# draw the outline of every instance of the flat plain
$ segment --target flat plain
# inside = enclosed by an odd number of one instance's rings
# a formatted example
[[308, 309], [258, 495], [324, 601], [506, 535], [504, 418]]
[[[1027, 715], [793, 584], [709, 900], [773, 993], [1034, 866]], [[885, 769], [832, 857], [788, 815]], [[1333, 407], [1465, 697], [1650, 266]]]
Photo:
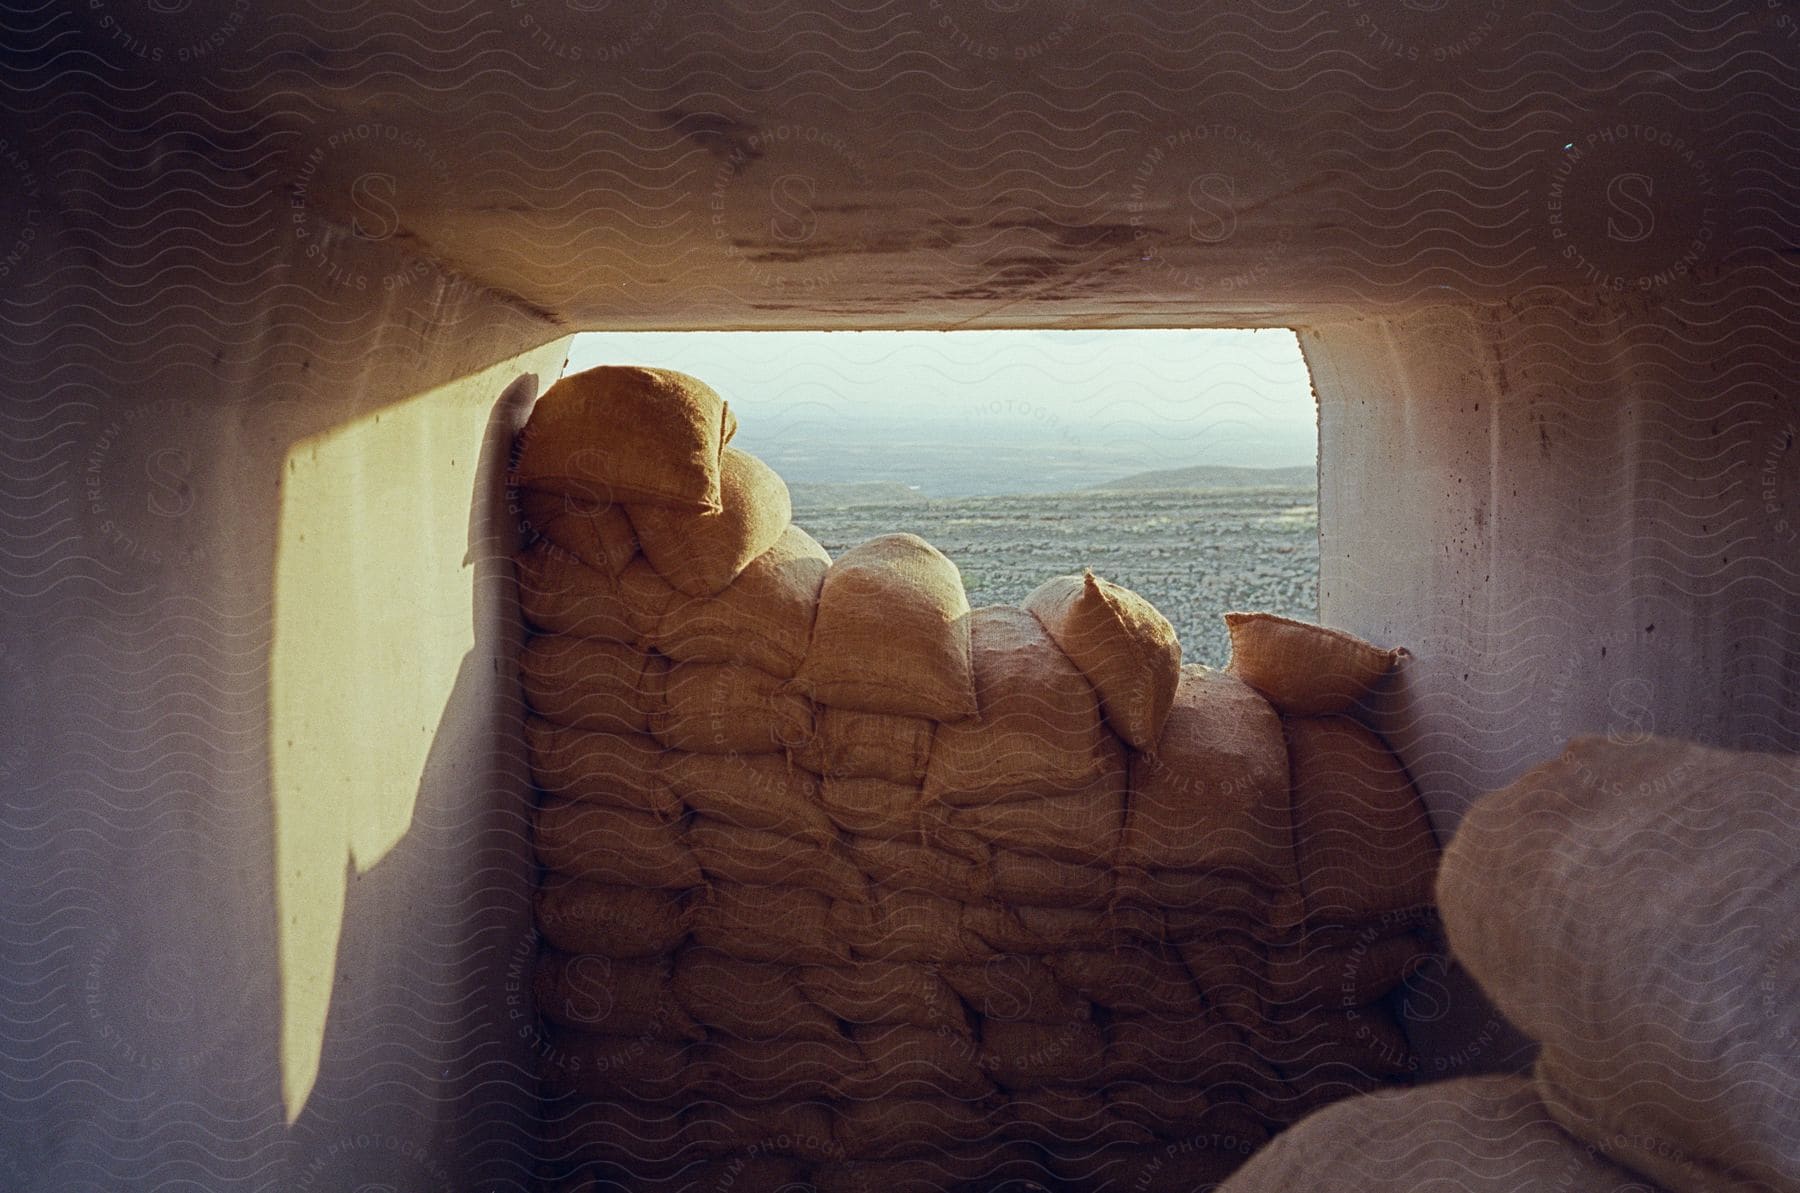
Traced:
[[971, 605], [1015, 604], [1046, 578], [1087, 568], [1148, 598], [1171, 620], [1183, 644], [1185, 660], [1222, 668], [1230, 651], [1220, 614], [1230, 610], [1266, 611], [1309, 620], [1317, 618], [1318, 545], [1316, 491], [1313, 486], [1266, 486], [1250, 488], [1116, 489], [1028, 495], [923, 498], [901, 486], [798, 486], [794, 486], [794, 521], [820, 541], [834, 557], [874, 535], [906, 530], [926, 539], [959, 565]]

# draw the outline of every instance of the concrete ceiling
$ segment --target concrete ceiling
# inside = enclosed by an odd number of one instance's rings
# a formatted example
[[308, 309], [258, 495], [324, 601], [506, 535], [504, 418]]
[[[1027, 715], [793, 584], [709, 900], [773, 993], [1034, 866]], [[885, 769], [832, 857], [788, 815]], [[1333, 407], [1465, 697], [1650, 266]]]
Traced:
[[280, 236], [387, 240], [571, 327], [916, 326], [1291, 322], [1309, 312], [1519, 294], [1534, 287], [1648, 288], [1673, 302], [1723, 284], [1789, 285], [1794, 273], [1798, 10], [1777, 0], [1730, 0], [1703, 10], [1477, 0], [1339, 0], [1204, 6], [1064, 0], [674, 4], [666, 0], [508, 0], [491, 4], [252, 3], [248, 0], [87, 0], [14, 19], [12, 108], [27, 143], [81, 107], [114, 130], [121, 170], [177, 179], [184, 154], [281, 196]]

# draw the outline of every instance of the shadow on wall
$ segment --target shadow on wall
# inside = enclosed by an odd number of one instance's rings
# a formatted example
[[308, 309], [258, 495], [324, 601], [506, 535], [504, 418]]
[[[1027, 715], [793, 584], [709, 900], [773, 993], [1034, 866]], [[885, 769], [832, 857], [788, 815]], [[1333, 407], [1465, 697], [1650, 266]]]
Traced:
[[271, 757], [281, 998], [281, 1096], [301, 1160], [289, 1188], [334, 1190], [375, 1186], [435, 1191], [522, 1180], [535, 1095], [519, 978], [531, 955], [529, 823], [515, 671], [519, 634], [510, 557], [519, 536], [503, 487], [511, 440], [539, 390], [536, 373], [517, 376], [489, 411], [497, 370], [446, 386], [294, 445], [284, 467], [270, 677]]

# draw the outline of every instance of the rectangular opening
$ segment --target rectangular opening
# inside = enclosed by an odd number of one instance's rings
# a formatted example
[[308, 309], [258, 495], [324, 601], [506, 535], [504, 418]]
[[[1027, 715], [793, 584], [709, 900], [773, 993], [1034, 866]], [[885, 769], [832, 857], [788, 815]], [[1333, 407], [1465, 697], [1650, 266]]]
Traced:
[[707, 380], [741, 414], [736, 445], [764, 459], [789, 483], [796, 522], [835, 555], [874, 535], [907, 530], [927, 539], [958, 564], [972, 605], [1016, 603], [1044, 579], [1086, 567], [1148, 598], [1173, 622], [1189, 660], [1223, 667], [1229, 653], [1220, 613], [1251, 608], [1314, 621], [1318, 615], [1317, 412], [1298, 339], [1289, 329], [1131, 329], [1050, 331], [588, 333], [574, 339], [568, 372], [605, 364], [640, 364], [679, 370]]

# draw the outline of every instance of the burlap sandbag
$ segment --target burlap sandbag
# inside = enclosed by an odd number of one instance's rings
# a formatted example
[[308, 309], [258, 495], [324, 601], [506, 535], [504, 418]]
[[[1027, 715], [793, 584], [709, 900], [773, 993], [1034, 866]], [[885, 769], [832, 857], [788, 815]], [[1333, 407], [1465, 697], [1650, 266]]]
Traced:
[[1279, 892], [1248, 883], [1241, 874], [1194, 870], [1148, 870], [1123, 866], [1117, 872], [1116, 899], [1120, 906], [1141, 906], [1163, 909], [1167, 937], [1175, 941], [1216, 932], [1267, 927], [1289, 929], [1298, 924], [1302, 916], [1302, 899], [1297, 885]]
[[519, 670], [529, 708], [553, 723], [589, 730], [615, 732], [646, 732], [651, 712], [661, 705], [668, 666], [666, 658], [619, 643], [560, 635], [534, 636], [520, 654]]
[[535, 533], [540, 539], [572, 555], [588, 566], [617, 577], [638, 552], [638, 544], [623, 506], [585, 501], [567, 494], [540, 490], [516, 489], [517, 512], [524, 530]]
[[1025, 598], [1023, 604], [1042, 624], [1056, 644], [1083, 673], [1097, 693], [1112, 730], [1137, 750], [1151, 750], [1159, 737], [1178, 685], [1182, 650], [1172, 625], [1152, 604], [1135, 593], [1088, 572], [1049, 579]]
[[714, 512], [721, 510], [720, 457], [736, 426], [722, 397], [698, 379], [669, 370], [607, 365], [565, 376], [553, 384], [538, 400], [519, 438], [513, 481], [521, 487], [564, 493], [598, 504], [626, 502]]
[[964, 1008], [956, 993], [931, 966], [919, 963], [863, 961], [847, 967], [804, 967], [794, 974], [801, 992], [821, 1010], [852, 1025], [909, 1024], [952, 1035], [969, 1036], [969, 1022]]
[[922, 891], [880, 889], [868, 905], [838, 901], [832, 906], [831, 925], [833, 939], [846, 942], [858, 958], [895, 961], [965, 962], [987, 960], [996, 950], [964, 920], [965, 904]]
[[1236, 879], [1272, 891], [1294, 890], [1297, 884], [1289, 794], [1287, 753], [1278, 716], [1264, 699], [1236, 678], [1203, 666], [1184, 665], [1174, 703], [1153, 753], [1133, 755], [1131, 767], [1131, 803], [1121, 861], [1147, 869], [1189, 870]]
[[811, 644], [794, 682], [818, 703], [857, 710], [925, 717], [937, 721], [954, 721], [976, 713], [976, 700], [970, 650], [969, 607], [959, 571], [949, 559], [915, 534], [892, 534], [874, 537], [840, 556], [826, 573]]
[[548, 1097], [574, 1096], [608, 1102], [668, 1102], [689, 1099], [700, 1094], [707, 1075], [691, 1053], [694, 1046], [688, 1042], [652, 1039], [639, 1035], [616, 1036], [557, 1028], [547, 1033], [546, 1048], [540, 1060], [540, 1074]]
[[748, 887], [733, 883], [716, 882], [689, 909], [689, 920], [695, 943], [742, 960], [804, 965], [846, 965], [851, 961], [849, 946], [833, 922], [834, 901], [816, 892], [790, 887]]
[[924, 788], [928, 801], [958, 805], [1081, 793], [1121, 768], [1123, 754], [1104, 727], [1094, 689], [1029, 612], [1008, 606], [987, 606], [973, 611], [969, 619], [978, 714], [954, 723], [936, 726]]
[[622, 597], [617, 577], [591, 567], [551, 542], [540, 541], [514, 556], [520, 605], [526, 624], [538, 633], [561, 634], [639, 645], [640, 637]]
[[774, 545], [790, 522], [792, 510], [787, 486], [771, 468], [749, 453], [725, 447], [719, 464], [720, 510], [705, 513], [659, 505], [628, 505], [628, 512], [642, 553], [659, 574], [677, 590], [691, 597], [710, 597], [725, 590], [754, 560]]
[[689, 925], [679, 895], [662, 890], [609, 884], [550, 873], [534, 895], [534, 921], [543, 938], [554, 948], [573, 953], [589, 953], [620, 958], [658, 956], [674, 950], [686, 937]]
[[843, 1035], [835, 1018], [806, 998], [791, 966], [739, 960], [712, 948], [695, 947], [685, 950], [676, 961], [671, 986], [673, 997], [688, 1016], [710, 1028], [738, 1038], [836, 1039]]
[[799, 667], [809, 643], [821, 585], [830, 561], [829, 553], [804, 531], [790, 525], [770, 548], [755, 558], [723, 591], [711, 596], [677, 600], [668, 603], [655, 627], [654, 645], [664, 654], [677, 661], [744, 664], [783, 678], [791, 677]]
[[754, 886], [793, 886], [815, 891], [833, 898], [855, 900], [867, 899], [867, 880], [859, 858], [852, 857], [833, 843], [823, 843], [787, 833], [750, 829], [698, 815], [688, 826], [685, 839], [708, 881], [725, 881]]
[[842, 708], [820, 707], [815, 718], [815, 735], [795, 753], [796, 761], [822, 776], [844, 778], [866, 777], [914, 787], [922, 783], [927, 773], [934, 723], [928, 718], [864, 712]]
[[976, 834], [952, 827], [945, 809], [922, 806], [920, 788], [867, 777], [835, 778], [827, 776], [819, 783], [819, 797], [826, 815], [840, 831], [859, 838], [925, 845], [964, 862], [985, 864], [989, 854], [988, 844]]
[[1238, 1025], [1250, 1047], [1273, 1067], [1286, 1089], [1268, 1096], [1260, 1105], [1275, 1121], [1293, 1121], [1325, 1103], [1413, 1078], [1420, 1064], [1390, 1006], [1379, 1003], [1360, 1007], [1294, 1008], [1268, 1007], [1260, 1018]]
[[659, 889], [681, 889], [701, 884], [701, 869], [683, 840], [679, 825], [644, 813], [593, 803], [546, 796], [536, 811], [534, 822], [534, 845], [539, 862], [552, 871], [614, 884]]
[[786, 834], [819, 844], [835, 838], [834, 826], [821, 809], [815, 777], [789, 763], [782, 755], [743, 755], [670, 752], [666, 757], [663, 772], [671, 790], [690, 810], [721, 822], [744, 828]]
[[[735, 1099], [701, 1101], [688, 1107], [682, 1118], [695, 1148], [704, 1153], [734, 1153], [729, 1163], [743, 1165], [751, 1157], [766, 1154], [784, 1155], [806, 1162], [822, 1162], [841, 1156], [833, 1136], [831, 1111], [822, 1103], [771, 1101], [743, 1103]], [[770, 1190], [782, 1188], [783, 1184], [740, 1183], [751, 1177], [747, 1170], [735, 1180], [723, 1180], [709, 1186], [710, 1193], [725, 1193], [729, 1190]]]
[[526, 720], [525, 735], [532, 778], [538, 789], [570, 799], [606, 803], [671, 819], [681, 816], [683, 807], [662, 776], [664, 753], [659, 743], [645, 734], [596, 732], [561, 726], [533, 715]]
[[1212, 1008], [1202, 1004], [1190, 1007], [1185, 1013], [1115, 1016], [1107, 1025], [1107, 1080], [1157, 1084], [1194, 1085], [1264, 1093], [1280, 1089], [1281, 1079], [1257, 1053], [1236, 1026]]
[[1285, 721], [1291, 772], [1294, 846], [1308, 922], [1360, 924], [1390, 914], [1430, 908], [1439, 852], [1427, 809], [1398, 759], [1377, 735], [1345, 716], [1315, 718], [1290, 718]]
[[650, 712], [649, 723], [652, 734], [667, 748], [697, 753], [732, 754], [778, 754], [811, 735], [811, 707], [803, 697], [782, 690], [784, 680], [745, 665], [683, 662], [669, 667], [661, 704]]
[[942, 966], [938, 969], [945, 982], [984, 1020], [1050, 1023], [1054, 1024], [1090, 1017], [1092, 1006], [1059, 982], [1040, 956], [1005, 954], [980, 963]]
[[618, 577], [618, 590], [628, 621], [639, 641], [652, 646], [662, 638], [664, 621], [673, 611], [692, 599], [684, 596], [671, 587], [641, 555], [631, 560]]
[[1121, 1082], [1108, 1087], [1107, 1098], [1114, 1111], [1166, 1138], [1213, 1138], [1222, 1142], [1228, 1140], [1257, 1144], [1268, 1139], [1268, 1125], [1256, 1111], [1244, 1102], [1239, 1092], [1228, 1086], [1135, 1082]]
[[1047, 1149], [1066, 1151], [1093, 1151], [1110, 1145], [1150, 1143], [1154, 1137], [1150, 1131], [1119, 1114], [1103, 1095], [1085, 1086], [1049, 1086], [1014, 1092], [1007, 1100], [1006, 1111], [999, 1126], [1008, 1136], [1027, 1140]]
[[1404, 930], [1390, 935], [1379, 935], [1379, 925], [1369, 928], [1367, 938], [1345, 943], [1318, 941], [1308, 936], [1267, 950], [1263, 970], [1266, 995], [1271, 1005], [1297, 1007], [1370, 1004], [1385, 996], [1439, 952], [1433, 942], [1422, 933]]
[[1047, 956], [1046, 963], [1059, 981], [1098, 1006], [1121, 1015], [1165, 1014], [1170, 1015], [1197, 1014], [1203, 1005], [1200, 991], [1195, 987], [1179, 955], [1170, 947], [1151, 942], [1122, 942], [1108, 950], [1075, 950]]
[[1619, 1161], [1677, 1190], [1800, 1190], [1800, 912], [1800, 758], [1724, 751], [1675, 741], [1584, 739], [1472, 806], [1446, 851], [1436, 890], [1451, 948], [1511, 1021], [1542, 1043], [1534, 1085], [1554, 1118]]
[[951, 809], [950, 824], [998, 846], [1080, 865], [1103, 865], [1115, 860], [1125, 825], [1126, 799], [1122, 766], [1084, 792], [1025, 800], [1013, 800]]
[[1281, 713], [1291, 716], [1319, 716], [1349, 712], [1398, 661], [1409, 656], [1404, 648], [1382, 649], [1346, 632], [1265, 613], [1224, 613], [1231, 643], [1230, 672], [1264, 695]]
[[963, 902], [986, 898], [990, 888], [990, 874], [985, 859], [975, 860], [937, 848], [933, 844], [884, 838], [858, 837], [849, 842], [850, 856], [863, 873], [887, 889], [899, 891], [919, 891]]
[[1438, 1190], [1472, 1193], [1656, 1193], [1640, 1175], [1615, 1166], [1593, 1148], [1562, 1131], [1525, 1080], [1510, 1076], [1485, 1076], [1436, 1083], [1413, 1089], [1384, 1091], [1333, 1104], [1286, 1131], [1261, 1150], [1224, 1185], [1220, 1193], [1293, 1193], [1297, 1190], [1331, 1190], [1335, 1193], [1387, 1193], [1391, 1190]]
[[1088, 1021], [1069, 1020], [1059, 1024], [996, 1020], [983, 1023], [980, 1064], [1001, 1085], [1009, 1089], [1026, 1089], [1049, 1085], [1077, 1085], [1093, 1087], [1102, 1082], [1106, 1041], [1100, 1028]]
[[965, 905], [964, 926], [997, 952], [1043, 955], [1074, 950], [1106, 950], [1119, 944], [1129, 933], [1121, 916], [1110, 909], [1009, 906], [989, 903]]
[[992, 851], [989, 870], [992, 897], [1006, 904], [1072, 908], [1098, 908], [1111, 904], [1116, 890], [1114, 869], [1107, 866], [1081, 864], [1059, 860], [1031, 850], [1010, 848], [997, 848]]
[[883, 1025], [852, 1027], [850, 1034], [867, 1062], [866, 1072], [845, 1091], [853, 1098], [940, 1097], [975, 1099], [994, 1094], [994, 1086], [981, 1066], [977, 1048], [971, 1037], [913, 1025]]
[[671, 997], [669, 958], [618, 960], [597, 955], [547, 952], [538, 956], [533, 983], [535, 1006], [545, 1019], [562, 1027], [603, 1034], [671, 1040], [702, 1040], [707, 1033]]
[[694, 1064], [704, 1072], [701, 1092], [710, 1096], [742, 1101], [789, 1100], [844, 1097], [866, 1079], [868, 1066], [854, 1042], [841, 1036], [834, 1038], [782, 1040], [746, 1040], [718, 1035], [693, 1050]]
[[931, 1097], [905, 1097], [852, 1102], [842, 1108], [833, 1130], [843, 1154], [854, 1161], [879, 1160], [940, 1152], [946, 1147], [986, 1141], [994, 1131], [989, 1108], [981, 1102]]

